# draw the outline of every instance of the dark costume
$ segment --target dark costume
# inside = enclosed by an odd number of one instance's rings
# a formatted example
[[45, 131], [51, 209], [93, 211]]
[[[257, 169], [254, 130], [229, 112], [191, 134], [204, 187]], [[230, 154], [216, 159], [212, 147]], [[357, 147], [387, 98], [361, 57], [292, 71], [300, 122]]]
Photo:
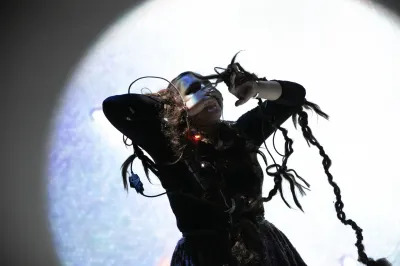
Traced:
[[220, 141], [216, 144], [201, 141], [193, 142], [189, 140], [181, 160], [174, 164], [170, 164], [176, 157], [168, 144], [168, 140], [161, 131], [165, 122], [160, 117], [163, 105], [156, 97], [136, 94], [128, 94], [109, 97], [103, 102], [103, 109], [106, 116], [115, 127], [130, 139], [136, 145], [140, 146], [152, 156], [158, 168], [160, 180], [167, 193], [171, 207], [176, 217], [177, 225], [183, 236], [177, 245], [172, 258], [171, 265], [274, 265], [278, 266], [293, 265], [306, 265], [285, 235], [273, 225], [264, 219], [264, 209], [262, 203], [253, 204], [262, 194], [263, 172], [257, 160], [257, 152], [259, 147], [267, 137], [271, 135], [275, 129], [273, 125], [280, 125], [304, 104], [305, 90], [300, 84], [286, 81], [278, 81], [282, 87], [282, 95], [277, 101], [265, 101], [259, 106], [242, 115], [236, 122], [223, 121], [218, 125]]

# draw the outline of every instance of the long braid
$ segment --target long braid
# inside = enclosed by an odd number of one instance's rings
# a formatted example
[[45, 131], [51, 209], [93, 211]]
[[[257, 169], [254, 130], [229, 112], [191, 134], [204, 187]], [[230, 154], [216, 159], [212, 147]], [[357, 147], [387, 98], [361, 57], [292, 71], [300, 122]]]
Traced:
[[355, 232], [357, 239], [356, 246], [358, 251], [359, 261], [366, 265], [371, 266], [382, 266], [391, 265], [387, 260], [383, 258], [376, 261], [373, 259], [368, 257], [365, 252], [364, 246], [362, 242], [363, 239], [362, 230], [354, 221], [350, 219], [346, 219], [346, 215], [344, 211], [343, 212], [344, 203], [342, 202], [340, 190], [339, 186], [333, 181], [333, 177], [329, 170], [331, 165], [331, 161], [329, 157], [325, 152], [323, 147], [319, 143], [312, 133], [311, 129], [308, 125], [308, 114], [302, 110], [296, 114], [300, 117], [298, 117], [298, 122], [302, 129], [303, 135], [309, 145], [310, 143], [318, 148], [320, 154], [323, 158], [322, 163], [323, 166], [328, 179], [329, 184], [333, 187], [334, 193], [336, 197], [335, 208], [338, 218], [342, 223], [346, 225], [350, 225]]

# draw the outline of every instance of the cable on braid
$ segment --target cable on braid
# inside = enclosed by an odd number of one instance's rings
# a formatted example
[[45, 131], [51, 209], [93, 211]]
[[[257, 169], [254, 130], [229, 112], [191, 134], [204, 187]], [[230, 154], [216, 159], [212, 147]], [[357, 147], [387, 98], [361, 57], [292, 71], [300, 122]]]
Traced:
[[[298, 115], [298, 123], [301, 127], [303, 135], [306, 140], [308, 145], [313, 145], [317, 147], [321, 156], [323, 157], [322, 164], [328, 179], [329, 184], [333, 187], [333, 190], [336, 197], [335, 208], [337, 215], [338, 219], [345, 225], [350, 225], [355, 232], [357, 238], [356, 245], [358, 252], [358, 261], [368, 266], [390, 266], [391, 264], [384, 258], [379, 259], [375, 261], [374, 259], [368, 257], [364, 250], [364, 246], [362, 243], [363, 237], [362, 233], [362, 229], [357, 225], [357, 223], [350, 219], [346, 219], [346, 215], [343, 210], [344, 204], [341, 198], [341, 194], [340, 189], [336, 182], [333, 181], [333, 177], [329, 170], [332, 162], [329, 157], [324, 150], [323, 146], [319, 143], [312, 133], [311, 129], [308, 125], [308, 116], [306, 112], [303, 109], [296, 114], [294, 114], [292, 118], [296, 127], [296, 119]], [[327, 119], [328, 115], [321, 111], [318, 105], [315, 104], [308, 101], [305, 101], [304, 109], [312, 110], [323, 117]]]

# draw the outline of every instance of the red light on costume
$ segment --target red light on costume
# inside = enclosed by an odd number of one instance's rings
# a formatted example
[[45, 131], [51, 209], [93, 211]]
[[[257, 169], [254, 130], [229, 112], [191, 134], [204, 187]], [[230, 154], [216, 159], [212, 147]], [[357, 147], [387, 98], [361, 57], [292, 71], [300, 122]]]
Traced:
[[203, 139], [202, 135], [198, 132], [194, 130], [190, 130], [192, 131], [188, 134], [188, 140], [189, 138], [192, 142], [196, 143], [202, 140]]
[[201, 135], [199, 134], [197, 134], [193, 136], [193, 138], [196, 142], [197, 141], [201, 140]]

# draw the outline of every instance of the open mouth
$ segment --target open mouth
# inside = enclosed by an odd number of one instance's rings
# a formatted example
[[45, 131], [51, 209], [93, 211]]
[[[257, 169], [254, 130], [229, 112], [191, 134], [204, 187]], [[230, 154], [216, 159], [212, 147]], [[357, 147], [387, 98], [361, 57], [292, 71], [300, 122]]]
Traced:
[[217, 110], [221, 110], [221, 107], [218, 102], [214, 102], [216, 103], [211, 104], [207, 107], [207, 111], [210, 112], [216, 112]]
[[212, 97], [205, 101], [205, 103], [206, 105], [204, 109], [208, 111], [207, 112], [211, 113], [216, 112], [220, 110], [222, 110], [222, 104], [219, 99], [215, 97]]

